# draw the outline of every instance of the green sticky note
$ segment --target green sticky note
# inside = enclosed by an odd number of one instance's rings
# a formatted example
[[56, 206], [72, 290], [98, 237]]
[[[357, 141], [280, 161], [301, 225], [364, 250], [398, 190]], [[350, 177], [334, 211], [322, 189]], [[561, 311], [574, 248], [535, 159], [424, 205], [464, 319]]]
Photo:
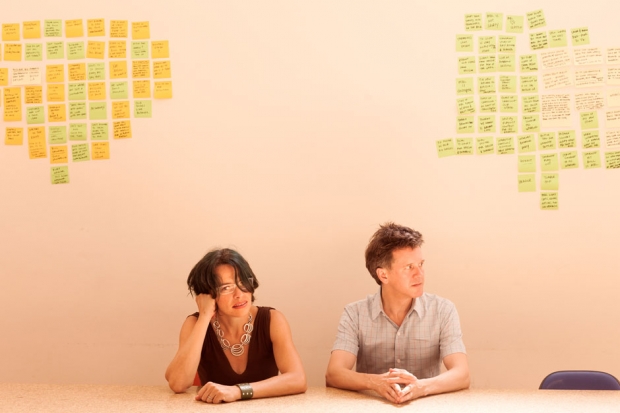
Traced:
[[456, 35], [456, 51], [459, 52], [473, 52], [473, 35]]
[[61, 41], [57, 42], [46, 42], [46, 55], [47, 59], [51, 60], [58, 59], [64, 59], [64, 43]]
[[127, 99], [128, 97], [128, 84], [125, 80], [121, 82], [110, 82], [110, 98], [113, 99]]
[[478, 137], [476, 139], [477, 155], [483, 155], [494, 154], [495, 150], [494, 145], [494, 138], [490, 137]]
[[473, 147], [473, 138], [457, 138], [456, 141], [456, 154], [459, 155], [472, 155], [474, 154]]
[[523, 16], [521, 16], [507, 15], [506, 22], [506, 32], [513, 33], [523, 33], [523, 31], [524, 23], [523, 25], [524, 20]]
[[541, 210], [558, 210], [558, 192], [541, 192]]
[[466, 97], [462, 98], [458, 98], [457, 101], [457, 113], [460, 115], [471, 114], [475, 113], [475, 107], [474, 98], [472, 97]]
[[44, 20], [44, 36], [47, 37], [62, 37], [62, 20]]
[[[152, 109], [151, 100], [135, 100], [134, 103], [134, 118], [152, 118]], [[457, 140], [457, 152], [458, 150], [458, 139]], [[473, 155], [473, 149], [472, 152]]]
[[51, 184], [65, 184], [69, 183], [69, 177], [68, 166], [55, 166], [51, 168]]
[[530, 42], [530, 46], [532, 50], [539, 50], [548, 48], [549, 44], [547, 34], [547, 32], [541, 32], [529, 33]]
[[107, 119], [107, 106], [106, 102], [89, 102], [89, 119], [94, 120], [98, 120]]
[[479, 53], [482, 54], [496, 53], [496, 36], [480, 36], [478, 40], [479, 40]]
[[458, 56], [458, 74], [472, 74], [476, 72], [476, 61], [475, 57], [471, 56]]
[[493, 113], [497, 112], [497, 99], [496, 95], [488, 95], [479, 97], [480, 111], [482, 113]]
[[498, 71], [501, 72], [513, 72], [516, 70], [515, 55], [510, 54], [502, 54], [498, 55]]
[[499, 43], [499, 53], [505, 53], [512, 54], [516, 53], [516, 36], [500, 35], [498, 39]]
[[67, 142], [67, 133], [66, 126], [48, 126], [49, 144], [63, 144]]
[[540, 133], [539, 136], [539, 149], [542, 150], [552, 150], [556, 149], [556, 136], [555, 132], [546, 132], [544, 133]]
[[522, 111], [525, 113], [531, 113], [540, 112], [540, 107], [539, 96], [537, 95], [533, 95], [529, 96], [523, 96], [522, 99]]
[[88, 63], [87, 68], [88, 66], [88, 80], [105, 80], [105, 63]]
[[457, 116], [457, 125], [456, 130], [458, 134], [467, 133], [473, 133], [474, 131], [474, 117], [472, 116]]
[[559, 169], [558, 162], [558, 157], [556, 153], [552, 153], [548, 154], [540, 154], [541, 170], [544, 171], [556, 171]]
[[522, 155], [518, 156], [518, 172], [522, 173], [525, 172], [536, 172], [536, 159], [535, 155]]
[[569, 130], [565, 131], [558, 131], [558, 146], [560, 149], [571, 148], [576, 148], [576, 138], [574, 130]]
[[38, 43], [25, 43], [25, 61], [43, 61], [43, 49], [42, 44]]
[[451, 137], [447, 139], [439, 140], [436, 141], [436, 145], [439, 158], [456, 155], [456, 149], [455, 151], [454, 141]]
[[494, 133], [496, 130], [495, 122], [495, 118], [494, 114], [489, 116], [479, 116], [478, 119], [478, 129], [479, 133]]
[[542, 27], [546, 26], [546, 23], [544, 15], [542, 8], [541, 10], [538, 10], [526, 13], [528, 22], [529, 29], [533, 29]]
[[518, 192], [536, 192], [536, 185], [535, 174], [518, 174]]
[[518, 140], [519, 152], [520, 153], [534, 152], [536, 150], [535, 139], [535, 138], [534, 134], [526, 134], [528, 135], [524, 135], [518, 136]]
[[76, 100], [86, 100], [86, 87], [85, 83], [69, 83], [68, 86], [68, 99], [69, 101]]
[[87, 123], [70, 123], [69, 126], [69, 141], [76, 141], [87, 140]]
[[531, 54], [527, 55], [521, 55], [520, 58], [520, 64], [521, 72], [529, 72], [536, 71], [538, 70], [537, 55], [535, 54]]
[[567, 43], [566, 30], [552, 30], [554, 31], [549, 31], [549, 47], [553, 48], [558, 47], [566, 47]]
[[559, 174], [555, 173], [542, 173], [541, 176], [541, 190], [558, 190], [559, 188]]
[[108, 140], [108, 124], [106, 123], [91, 123], [91, 140], [93, 141], [97, 141]]
[[487, 76], [489, 77], [484, 76], [486, 77], [479, 77], [478, 79], [479, 93], [483, 94], [494, 93], [496, 92], [495, 80], [495, 76]]
[[518, 112], [518, 97], [515, 95], [500, 95], [500, 112], [505, 113], [514, 113]]
[[131, 41], [131, 59], [149, 59], [149, 41]]
[[486, 13], [485, 28], [487, 30], [502, 30], [503, 28], [503, 14], [501, 13]]
[[561, 168], [564, 169], [569, 169], [578, 168], [579, 164], [578, 163], [578, 152], [576, 151], [571, 151], [567, 152], [564, 152], [560, 153], [561, 163]]
[[582, 27], [580, 28], [571, 29], [572, 43], [573, 47], [574, 46], [586, 45], [590, 43], [588, 27]]
[[40, 124], [45, 123], [45, 115], [44, 106], [31, 106], [26, 108], [27, 120], [27, 124]]
[[540, 114], [529, 114], [527, 115], [522, 115], [522, 132], [540, 132]]
[[84, 43], [85, 42], [67, 42], [67, 59], [70, 60], [83, 59], [85, 58]]
[[606, 152], [605, 155], [605, 159], [606, 169], [616, 169], [620, 168], [620, 151], [615, 151], [611, 152]]
[[76, 144], [71, 146], [72, 156], [72, 161], [75, 162], [87, 161], [91, 159], [90, 158], [89, 143], [83, 144]]
[[514, 154], [515, 152], [513, 137], [498, 137], [497, 140], [497, 152], [499, 155], [508, 154]]
[[483, 55], [479, 57], [479, 73], [491, 73], [497, 71], [497, 59], [495, 55]]
[[465, 30], [468, 31], [478, 31], [483, 29], [482, 22], [482, 14], [466, 14], [465, 17]]
[[599, 125], [598, 124], [598, 116], [596, 111], [592, 111], [594, 112], [580, 112], [581, 128], [582, 130], [591, 129], [598, 129]]
[[500, 119], [500, 132], [503, 134], [512, 134], [517, 133], [517, 129], [518, 121], [517, 116], [501, 116]]
[[500, 76], [499, 77], [499, 85], [500, 85], [499, 89], [500, 93], [516, 93], [516, 76], [506, 75], [502, 75]]
[[595, 151], [583, 152], [583, 161], [584, 167], [585, 169], [589, 169], [600, 168], [601, 166], [601, 160], [599, 150]]
[[538, 77], [534, 75], [535, 76], [521, 76], [521, 92], [524, 93], [538, 93]]
[[596, 148], [600, 148], [600, 139], [598, 130], [592, 130], [588, 131], [582, 131], [582, 145], [584, 149]]
[[87, 114], [86, 103], [84, 102], [77, 102], [75, 103], [69, 103], [69, 119], [72, 120], [85, 119], [87, 118]]

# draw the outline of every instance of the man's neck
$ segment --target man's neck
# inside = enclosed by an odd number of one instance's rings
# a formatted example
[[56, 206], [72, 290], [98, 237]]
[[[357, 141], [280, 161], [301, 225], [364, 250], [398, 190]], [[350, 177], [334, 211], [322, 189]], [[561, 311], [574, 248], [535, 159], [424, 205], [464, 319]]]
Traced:
[[393, 322], [399, 326], [401, 325], [409, 311], [415, 303], [415, 299], [404, 296], [397, 296], [382, 288], [381, 291], [381, 298], [384, 312]]

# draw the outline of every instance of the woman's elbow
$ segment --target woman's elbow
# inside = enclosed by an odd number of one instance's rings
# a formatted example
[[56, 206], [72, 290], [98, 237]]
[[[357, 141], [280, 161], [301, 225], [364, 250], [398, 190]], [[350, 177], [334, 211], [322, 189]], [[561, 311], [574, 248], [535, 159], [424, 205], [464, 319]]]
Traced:
[[178, 394], [183, 393], [185, 393], [190, 386], [178, 380], [169, 380], [168, 383], [170, 388], [173, 392]]

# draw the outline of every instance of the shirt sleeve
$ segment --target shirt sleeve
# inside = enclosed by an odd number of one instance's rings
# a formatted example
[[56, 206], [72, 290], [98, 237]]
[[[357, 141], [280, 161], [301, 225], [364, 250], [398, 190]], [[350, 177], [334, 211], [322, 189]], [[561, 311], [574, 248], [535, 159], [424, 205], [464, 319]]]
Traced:
[[442, 312], [440, 338], [440, 360], [453, 353], [466, 353], [466, 349], [462, 339], [462, 335], [458, 313], [453, 303], [448, 300], [445, 308]]
[[340, 319], [336, 339], [331, 351], [338, 350], [343, 350], [351, 353], [357, 357], [359, 348], [358, 329], [358, 322], [359, 318], [358, 313], [354, 307], [346, 306]]

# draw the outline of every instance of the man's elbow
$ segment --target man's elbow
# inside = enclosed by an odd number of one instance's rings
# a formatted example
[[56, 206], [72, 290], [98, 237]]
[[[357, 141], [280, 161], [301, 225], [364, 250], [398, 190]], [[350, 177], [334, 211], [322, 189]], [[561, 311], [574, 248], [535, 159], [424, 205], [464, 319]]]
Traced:
[[470, 374], [468, 369], [466, 369], [463, 373], [463, 374], [461, 382], [461, 389], [469, 389], [471, 382]]

